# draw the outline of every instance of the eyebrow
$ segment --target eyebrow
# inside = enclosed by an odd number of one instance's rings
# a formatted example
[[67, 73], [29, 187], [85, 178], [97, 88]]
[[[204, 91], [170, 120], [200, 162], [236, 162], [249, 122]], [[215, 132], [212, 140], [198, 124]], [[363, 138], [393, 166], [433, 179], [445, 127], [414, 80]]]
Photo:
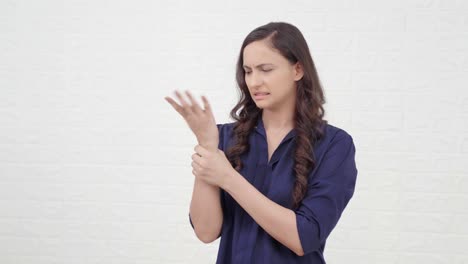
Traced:
[[[273, 66], [273, 64], [269, 63], [262, 63], [264, 64], [260, 64], [255, 67], [258, 68], [262, 68], [260, 67], [265, 66], [269, 65]], [[243, 65], [244, 70], [246, 68], [250, 69], [250, 67], [246, 65]]]

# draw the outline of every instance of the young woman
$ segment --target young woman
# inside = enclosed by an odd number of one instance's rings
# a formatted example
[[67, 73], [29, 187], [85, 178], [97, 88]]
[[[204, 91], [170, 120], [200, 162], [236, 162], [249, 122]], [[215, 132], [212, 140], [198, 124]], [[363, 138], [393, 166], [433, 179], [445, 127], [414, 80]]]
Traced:
[[202, 95], [204, 110], [199, 106], [189, 91], [185, 91], [188, 101], [179, 92], [175, 92], [180, 104], [169, 97], [164, 97], [184, 119], [197, 137], [198, 143], [192, 156], [193, 173], [195, 180], [189, 215], [190, 222], [198, 238], [207, 244], [221, 237], [217, 263], [325, 263], [323, 254], [327, 238], [335, 226], [354, 192], [357, 174], [355, 159], [355, 148], [352, 137], [344, 130], [331, 125], [324, 118], [324, 94], [307, 43], [299, 30], [289, 23], [272, 22], [254, 29], [245, 39], [242, 45], [237, 63], [236, 78], [241, 95], [239, 101], [230, 113], [235, 122], [216, 125], [208, 100]]

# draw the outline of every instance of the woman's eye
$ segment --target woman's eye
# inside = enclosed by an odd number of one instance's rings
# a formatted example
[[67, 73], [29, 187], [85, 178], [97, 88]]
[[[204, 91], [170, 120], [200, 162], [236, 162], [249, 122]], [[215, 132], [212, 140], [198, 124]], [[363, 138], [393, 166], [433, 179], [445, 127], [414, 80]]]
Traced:
[[[262, 69], [263, 72], [268, 72], [272, 71], [272, 69]], [[247, 75], [251, 73], [252, 72], [249, 72], [245, 71], [245, 75], [246, 73]]]

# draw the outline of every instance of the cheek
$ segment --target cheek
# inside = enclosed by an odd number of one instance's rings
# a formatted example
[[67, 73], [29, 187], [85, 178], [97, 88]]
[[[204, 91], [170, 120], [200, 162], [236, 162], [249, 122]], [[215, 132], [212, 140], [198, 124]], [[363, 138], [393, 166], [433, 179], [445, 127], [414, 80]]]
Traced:
[[285, 70], [277, 70], [274, 75], [272, 75], [275, 79], [277, 81], [282, 83], [289, 82], [293, 79], [292, 78], [290, 72]]
[[277, 89], [283, 90], [286, 88], [290, 87], [294, 82], [290, 75], [284, 72], [277, 72], [279, 73], [272, 75], [268, 77], [267, 76], [269, 84], [275, 87], [279, 87]]

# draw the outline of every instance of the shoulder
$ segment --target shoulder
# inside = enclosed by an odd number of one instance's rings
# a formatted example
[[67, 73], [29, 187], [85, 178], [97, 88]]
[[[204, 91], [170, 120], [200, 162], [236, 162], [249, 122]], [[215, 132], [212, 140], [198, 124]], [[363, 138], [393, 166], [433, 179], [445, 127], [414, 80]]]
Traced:
[[353, 137], [347, 131], [342, 128], [335, 126], [331, 124], [326, 124], [325, 129], [325, 134], [322, 140], [329, 143], [334, 143], [341, 142], [345, 143], [348, 142], [348, 143], [353, 141]]
[[331, 157], [332, 156], [341, 157], [349, 155], [355, 153], [355, 147], [353, 137], [344, 129], [331, 124], [326, 124], [324, 128], [324, 136], [319, 140], [314, 148], [314, 152], [315, 156], [320, 160], [325, 156]]
[[314, 148], [314, 153], [316, 160], [316, 166], [310, 176], [319, 181], [325, 179], [328, 181], [334, 181], [338, 185], [346, 186], [344, 185], [354, 182], [357, 174], [357, 171], [355, 159], [356, 150], [352, 136], [344, 129], [328, 124], [326, 127], [326, 131], [325, 135]]

